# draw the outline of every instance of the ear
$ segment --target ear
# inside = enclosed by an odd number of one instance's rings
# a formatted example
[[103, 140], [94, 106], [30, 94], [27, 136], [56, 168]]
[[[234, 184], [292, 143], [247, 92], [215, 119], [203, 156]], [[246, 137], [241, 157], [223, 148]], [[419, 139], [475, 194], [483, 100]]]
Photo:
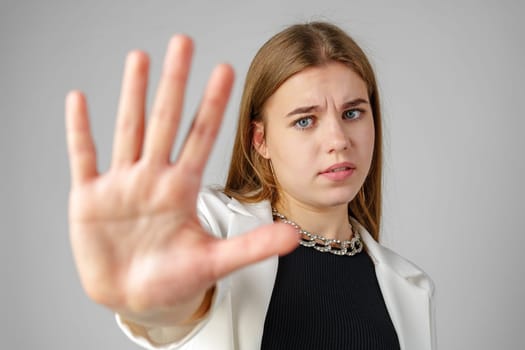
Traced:
[[263, 122], [259, 121], [260, 122], [253, 122], [252, 126], [253, 128], [252, 145], [261, 156], [266, 159], [270, 159], [269, 154], [265, 139], [264, 126]]

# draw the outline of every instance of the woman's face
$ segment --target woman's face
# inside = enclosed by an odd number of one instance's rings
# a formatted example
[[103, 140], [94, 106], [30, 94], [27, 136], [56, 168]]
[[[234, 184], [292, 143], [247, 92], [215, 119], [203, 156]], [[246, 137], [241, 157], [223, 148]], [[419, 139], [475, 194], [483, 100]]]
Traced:
[[263, 157], [271, 160], [274, 172], [280, 187], [280, 198], [288, 203], [293, 203], [312, 208], [321, 208], [346, 204], [353, 199], [363, 184], [370, 168], [374, 145], [374, 122], [365, 82], [353, 71], [341, 63], [333, 62], [323, 66], [307, 68], [286, 80], [266, 102], [263, 109], [265, 124], [256, 124], [253, 141], [255, 147]]

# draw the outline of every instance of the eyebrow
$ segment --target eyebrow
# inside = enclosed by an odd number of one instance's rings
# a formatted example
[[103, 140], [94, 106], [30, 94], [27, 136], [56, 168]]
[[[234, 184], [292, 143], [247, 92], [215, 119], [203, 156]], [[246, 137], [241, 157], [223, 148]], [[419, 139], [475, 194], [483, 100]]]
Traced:
[[[311, 112], [316, 110], [320, 106], [313, 105], [311, 106], [305, 106], [299, 107], [293, 110], [286, 115], [286, 117], [293, 116], [291, 115], [303, 114]], [[346, 102], [342, 105], [343, 109], [349, 108], [357, 106], [361, 104], [369, 104], [369, 103], [366, 99], [360, 98], [359, 98]]]

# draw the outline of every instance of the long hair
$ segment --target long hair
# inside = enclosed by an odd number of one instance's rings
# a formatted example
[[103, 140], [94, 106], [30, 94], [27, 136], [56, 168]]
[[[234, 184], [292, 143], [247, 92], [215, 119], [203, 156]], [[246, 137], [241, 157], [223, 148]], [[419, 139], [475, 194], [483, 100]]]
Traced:
[[291, 76], [309, 67], [321, 66], [334, 61], [343, 63], [361, 77], [366, 84], [373, 114], [375, 133], [375, 142], [371, 167], [362, 187], [348, 206], [348, 213], [369, 231], [375, 240], [379, 240], [379, 232], [381, 213], [382, 134], [380, 104], [375, 74], [364, 52], [348, 34], [333, 24], [321, 22], [292, 25], [269, 39], [260, 49], [254, 58], [247, 73], [240, 109], [237, 129], [228, 176], [224, 190], [226, 194], [242, 202], [252, 203], [268, 199], [273, 205], [278, 199], [277, 185], [273, 176], [270, 161], [259, 155], [252, 143], [254, 122], [264, 122], [262, 112], [265, 103], [272, 94]]

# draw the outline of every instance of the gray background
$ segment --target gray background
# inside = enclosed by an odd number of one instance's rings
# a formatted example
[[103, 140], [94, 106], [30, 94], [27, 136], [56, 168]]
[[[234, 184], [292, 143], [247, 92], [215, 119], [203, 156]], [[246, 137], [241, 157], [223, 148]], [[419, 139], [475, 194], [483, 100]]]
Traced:
[[524, 131], [525, 30], [522, 1], [282, 1], [83, 1], [2, 1], [0, 5], [0, 180], [0, 273], [0, 349], [136, 349], [116, 328], [111, 313], [89, 301], [80, 288], [69, 247], [66, 211], [69, 184], [63, 121], [63, 100], [67, 91], [75, 87], [87, 92], [100, 158], [100, 169], [107, 169], [124, 54], [135, 47], [148, 51], [152, 58], [151, 87], [155, 87], [165, 46], [172, 33], [183, 32], [195, 37], [197, 49], [186, 106], [187, 115], [192, 115], [213, 64], [226, 60], [234, 65], [238, 78], [222, 132], [206, 173], [205, 183], [223, 183], [242, 82], [248, 65], [258, 47], [273, 34], [293, 22], [315, 19], [330, 19], [350, 32], [368, 53], [376, 69], [383, 98], [386, 158], [385, 163], [384, 242], [425, 269], [437, 284], [437, 323], [440, 349], [524, 349], [525, 313], [525, 265], [519, 255], [525, 243], [523, 224]]

